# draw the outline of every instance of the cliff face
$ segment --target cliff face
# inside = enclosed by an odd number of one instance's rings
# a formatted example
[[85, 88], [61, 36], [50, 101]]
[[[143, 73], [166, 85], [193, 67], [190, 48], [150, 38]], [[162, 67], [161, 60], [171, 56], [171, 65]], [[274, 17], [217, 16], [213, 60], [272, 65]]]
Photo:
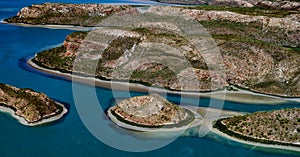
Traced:
[[42, 120], [42, 119], [51, 117], [62, 112], [62, 107], [57, 104], [52, 100], [48, 98], [45, 94], [41, 93], [34, 92], [33, 90], [29, 89], [21, 89], [7, 85], [3, 84], [0, 84], [0, 103], [5, 105], [5, 107], [8, 107], [14, 110], [16, 115], [17, 115], [24, 118], [28, 123], [33, 123]]
[[115, 14], [133, 14], [137, 12], [137, 10], [131, 6], [121, 5], [112, 5], [90, 4], [71, 4], [49, 3], [40, 4], [22, 8], [17, 14], [18, 15], [4, 20], [11, 23], [41, 24], [57, 24], [64, 25], [64, 24], [68, 25], [89, 26], [96, 26], [100, 21], [108, 16]]

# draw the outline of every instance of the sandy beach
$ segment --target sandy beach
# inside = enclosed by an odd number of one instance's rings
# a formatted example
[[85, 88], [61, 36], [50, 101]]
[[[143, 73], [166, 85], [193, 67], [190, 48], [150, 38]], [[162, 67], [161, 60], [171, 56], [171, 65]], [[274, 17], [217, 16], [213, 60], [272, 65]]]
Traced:
[[203, 97], [207, 97], [217, 99], [250, 104], [261, 104], [274, 105], [287, 102], [288, 101], [295, 101], [300, 102], [299, 98], [285, 98], [269, 95], [258, 93], [236, 88], [237, 91], [229, 91], [225, 89], [223, 90], [208, 92], [194, 92], [176, 91], [172, 91], [161, 88], [150, 87], [141, 84], [125, 82], [112, 81], [102, 80], [96, 78], [90, 77], [84, 77], [67, 73], [63, 73], [59, 71], [47, 69], [39, 66], [34, 63], [31, 58], [26, 62], [33, 68], [49, 74], [60, 76], [62, 76], [68, 80], [86, 84], [88, 85], [101, 87], [104, 88], [118, 90], [127, 90], [139, 92], [150, 92], [148, 91], [159, 93], [165, 93], [179, 95], [189, 97], [197, 97], [195, 98]]
[[57, 102], [55, 102], [63, 108], [63, 111], [57, 115], [49, 117], [33, 123], [29, 123], [25, 120], [26, 119], [22, 117], [15, 114], [15, 113], [16, 112], [11, 109], [7, 107], [1, 106], [0, 107], [0, 111], [3, 112], [8, 113], [20, 123], [27, 126], [35, 126], [44, 124], [55, 121], [63, 117], [68, 111], [64, 106], [64, 105]]

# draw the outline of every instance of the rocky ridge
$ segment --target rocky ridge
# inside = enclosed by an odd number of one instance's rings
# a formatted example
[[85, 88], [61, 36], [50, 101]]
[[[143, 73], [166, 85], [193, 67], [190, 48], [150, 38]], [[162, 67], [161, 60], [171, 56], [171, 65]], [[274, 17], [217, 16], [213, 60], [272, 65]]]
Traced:
[[13, 17], [3, 20], [10, 23], [15, 23], [38, 24], [53, 24], [66, 25], [87, 26], [96, 26], [100, 21], [109, 16], [115, 14], [133, 14], [138, 12], [136, 8], [126, 5], [114, 5], [92, 4], [74, 4], [52, 3], [46, 3], [42, 4], [35, 4], [31, 6], [22, 8], [17, 14], [18, 15]]

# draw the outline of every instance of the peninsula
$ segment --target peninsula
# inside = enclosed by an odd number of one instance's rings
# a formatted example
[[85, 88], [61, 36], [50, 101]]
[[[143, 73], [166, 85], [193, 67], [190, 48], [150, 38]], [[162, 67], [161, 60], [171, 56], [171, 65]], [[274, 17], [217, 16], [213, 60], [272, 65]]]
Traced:
[[42, 124], [54, 121], [59, 119], [68, 112], [64, 105], [61, 104], [52, 100], [42, 93], [38, 93], [30, 89], [21, 89], [8, 85], [0, 83], [0, 110], [10, 113], [14, 117], [19, 120], [20, 123], [24, 125], [33, 126]]
[[108, 109], [108, 115], [112, 121], [118, 125], [127, 129], [139, 131], [154, 131], [158, 130], [162, 131], [175, 130], [184, 130], [193, 125], [198, 124], [199, 119], [195, 119], [195, 113], [189, 109], [178, 106], [173, 104], [157, 94], [149, 94], [151, 95], [133, 97], [122, 101], [118, 104]]
[[132, 14], [137, 13], [137, 9], [131, 6], [125, 5], [112, 5], [90, 4], [75, 4], [53, 3], [46, 3], [42, 4], [35, 4], [31, 6], [25, 7], [20, 10], [16, 16], [5, 19], [4, 21], [10, 23], [38, 24], [46, 25], [44, 24], [53, 25], [63, 25], [84, 26], [95, 26], [102, 20], [112, 15], [117, 14]]
[[293, 108], [289, 109], [276, 110], [265, 112], [258, 112], [250, 114], [236, 116], [217, 120], [214, 125], [215, 128], [228, 135], [237, 139], [244, 141], [266, 144], [271, 145], [280, 145], [285, 146], [300, 147], [300, 108]]
[[[134, 29], [130, 30], [125, 30], [121, 28], [106, 28], [97, 32], [98, 35], [113, 38], [115, 39], [108, 43], [101, 41], [90, 42], [86, 38], [91, 37], [92, 32], [76, 32], [68, 35], [63, 45], [37, 54], [32, 60], [37, 65], [44, 68], [59, 71], [65, 73], [72, 73], [75, 60], [83, 62], [77, 70], [82, 72], [84, 76], [94, 76], [98, 79], [104, 80], [125, 81], [163, 88], [175, 91], [184, 91], [205, 92], [219, 90], [233, 86], [259, 93], [284, 97], [300, 97], [300, 92], [299, 69], [300, 63], [298, 59], [300, 56], [299, 50], [300, 44], [299, 38], [300, 32], [299, 12], [292, 10], [267, 10], [263, 9], [254, 13], [250, 10], [243, 8], [236, 9], [228, 7], [227, 8], [209, 7], [169, 7], [150, 6], [145, 13], [163, 15], [173, 15], [179, 12], [184, 16], [192, 18], [204, 27], [215, 41], [222, 57], [226, 78], [218, 75], [213, 68], [209, 68], [200, 52], [183, 36], [172, 27], [167, 27], [163, 24], [157, 24], [145, 23]], [[138, 63], [129, 58], [139, 57], [141, 53], [137, 50], [153, 48], [162, 48], [152, 43], [161, 43], [176, 49], [176, 51], [165, 51], [158, 56], [152, 56], [143, 60], [159, 60], [166, 64], [148, 62], [137, 67]], [[193, 71], [200, 86], [181, 86], [177, 78], [184, 77], [182, 80], [189, 81], [188, 76]], [[192, 67], [188, 68], [182, 67], [172, 70], [170, 64], [174, 67], [177, 65], [182, 65], [183, 57], [188, 61]], [[218, 86], [211, 86], [212, 80], [219, 80]], [[170, 57], [180, 59], [169, 64]], [[181, 53], [177, 53], [177, 49]]]

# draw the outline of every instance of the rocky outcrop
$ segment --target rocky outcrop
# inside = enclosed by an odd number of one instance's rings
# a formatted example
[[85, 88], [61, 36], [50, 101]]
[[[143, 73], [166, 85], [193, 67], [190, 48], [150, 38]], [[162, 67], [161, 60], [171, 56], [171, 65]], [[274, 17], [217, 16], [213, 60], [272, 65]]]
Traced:
[[26, 7], [22, 8], [17, 14], [17, 16], [3, 20], [10, 23], [15, 23], [38, 24], [53, 24], [66, 25], [89, 26], [96, 26], [100, 21], [108, 16], [115, 14], [133, 14], [138, 12], [136, 8], [126, 5], [113, 5], [91, 4], [73, 4], [51, 3], [47, 3], [43, 4], [39, 4]]
[[108, 110], [113, 114], [110, 116], [115, 116], [120, 121], [134, 126], [147, 127], [179, 127], [184, 126], [188, 124], [194, 120], [195, 116], [191, 111], [187, 110], [169, 102], [165, 99], [157, 94], [150, 94], [152, 95], [134, 97], [124, 100], [115, 106], [112, 107]]
[[0, 104], [2, 104], [2, 106], [10, 108], [14, 110], [16, 115], [21, 117], [25, 119], [26, 120], [28, 124], [34, 124], [44, 119], [49, 118], [55, 116], [64, 112], [64, 106], [59, 105], [55, 102], [42, 93], [37, 93], [30, 89], [21, 89], [11, 86], [0, 83]]

